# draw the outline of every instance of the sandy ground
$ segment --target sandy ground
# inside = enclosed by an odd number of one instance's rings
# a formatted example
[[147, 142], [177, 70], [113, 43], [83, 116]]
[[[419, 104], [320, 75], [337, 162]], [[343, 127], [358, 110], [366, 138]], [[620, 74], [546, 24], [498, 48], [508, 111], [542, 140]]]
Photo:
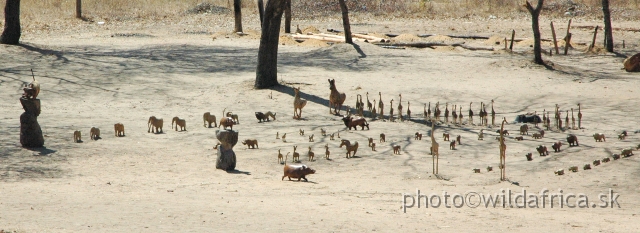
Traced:
[[[639, 156], [630, 156], [582, 171], [582, 165], [639, 144], [637, 120], [640, 99], [638, 75], [621, 71], [623, 58], [638, 51], [640, 36], [630, 31], [615, 31], [614, 38], [625, 38], [627, 46], [616, 54], [587, 54], [578, 47], [567, 56], [544, 56], [552, 65], [550, 69], [532, 64], [531, 48], [524, 42], [516, 45], [512, 54], [491, 42], [466, 40], [470, 46], [495, 47], [496, 51], [472, 51], [456, 48], [387, 50], [364, 42], [353, 45], [338, 44], [326, 47], [286, 45], [280, 47], [278, 71], [282, 86], [266, 90], [253, 90], [259, 41], [253, 37], [226, 36], [224, 25], [188, 29], [177, 23], [173, 25], [144, 25], [133, 27], [114, 25], [88, 25], [80, 32], [70, 30], [25, 34], [21, 46], [0, 46], [0, 176], [0, 229], [12, 232], [159, 232], [180, 231], [201, 232], [262, 231], [325, 232], [459, 231], [522, 232], [637, 232], [640, 203]], [[589, 203], [598, 203], [598, 194], [613, 191], [621, 196], [615, 208], [558, 208], [557, 198], [552, 209], [548, 198], [545, 208], [498, 207], [426, 208], [403, 208], [403, 194], [479, 193], [492, 194], [507, 190], [537, 194], [542, 190], [589, 195]], [[439, 176], [432, 175], [432, 158], [429, 154], [431, 127], [424, 122], [423, 104], [436, 103], [463, 106], [464, 120], [468, 120], [469, 102], [477, 115], [481, 102], [487, 103], [494, 99], [498, 119], [508, 119], [506, 182], [499, 179], [499, 153], [495, 127], [441, 123], [434, 132], [440, 147]], [[520, 37], [531, 37], [529, 23], [501, 21], [370, 21], [354, 22], [353, 30], [380, 33], [474, 34], [505, 37], [515, 28]], [[378, 100], [381, 91], [386, 116], [392, 99], [396, 114], [400, 93], [405, 112], [410, 103], [412, 119], [401, 123], [369, 119], [370, 130], [346, 130], [340, 117], [328, 113], [329, 78], [336, 80], [338, 90], [347, 94], [346, 105], [354, 106], [356, 95], [370, 93], [369, 101]], [[201, 115], [208, 110], [219, 118], [224, 108], [240, 116], [240, 124], [235, 126], [241, 139], [256, 138], [260, 149], [248, 149], [239, 143], [235, 148], [238, 159], [237, 172], [215, 170], [215, 129], [202, 127]], [[582, 103], [583, 129], [548, 130], [543, 139], [514, 140], [520, 125], [512, 122], [517, 114], [553, 109], [556, 103], [564, 113]], [[38, 119], [45, 135], [45, 149], [23, 149], [19, 143], [19, 116], [23, 111], [18, 101], [23, 83], [31, 81], [30, 67], [41, 84], [42, 113]], [[285, 155], [297, 145], [303, 162], [318, 172], [308, 176], [309, 182], [281, 181], [283, 165], [276, 163], [279, 148]], [[338, 141], [320, 135], [320, 127], [360, 145], [356, 158], [347, 159]], [[308, 102], [299, 121], [292, 119], [293, 87], [299, 87]], [[553, 153], [551, 143], [564, 140], [569, 133], [578, 135], [580, 147], [563, 146], [561, 152]], [[147, 118], [152, 115], [165, 119], [164, 134], [147, 133]], [[255, 111], [277, 111], [277, 120], [259, 124], [253, 115]], [[172, 131], [169, 120], [176, 115], [187, 120], [187, 132]], [[589, 42], [591, 29], [573, 29], [575, 42]], [[441, 136], [445, 132], [463, 139], [454, 151]], [[385, 133], [388, 142], [377, 142], [376, 152], [366, 146], [369, 136], [378, 141], [378, 134]], [[126, 137], [115, 138], [112, 126], [119, 121], [125, 125]], [[306, 22], [321, 30], [340, 27], [340, 21], [328, 23]], [[92, 125], [102, 130], [102, 140], [93, 141], [88, 137]], [[534, 148], [543, 143], [552, 151], [547, 157], [538, 156]], [[72, 143], [73, 130], [82, 130], [84, 143]], [[595, 142], [592, 133], [605, 133], [607, 142]], [[597, 25], [599, 21], [575, 20], [573, 25]], [[316, 153], [316, 161], [307, 161], [308, 146]], [[624, 141], [615, 138], [623, 129], [630, 133]], [[324, 145], [328, 144], [332, 160], [324, 159]], [[393, 155], [391, 145], [401, 145], [401, 155]], [[287, 143], [276, 139], [276, 133], [287, 133]], [[638, 22], [618, 22], [615, 27], [630, 27]], [[568, 173], [562, 176], [553, 175], [555, 170], [563, 168]], [[477, 133], [484, 128], [485, 140], [477, 140]], [[422, 132], [423, 140], [413, 140], [414, 132]], [[568, 172], [569, 166], [580, 166], [578, 173]], [[526, 161], [524, 154], [533, 153], [533, 161]], [[299, 128], [305, 130], [305, 137], [298, 134]], [[313, 133], [315, 142], [306, 139]]]

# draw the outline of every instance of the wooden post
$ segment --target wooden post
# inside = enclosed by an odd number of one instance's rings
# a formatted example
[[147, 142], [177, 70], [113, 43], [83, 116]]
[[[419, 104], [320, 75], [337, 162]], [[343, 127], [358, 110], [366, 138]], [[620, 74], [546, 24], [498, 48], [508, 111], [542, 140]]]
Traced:
[[284, 15], [285, 13], [285, 33], [291, 33], [291, 19], [292, 15], [291, 10], [291, 0], [284, 0], [286, 1], [285, 10]]
[[512, 30], [511, 42], [510, 43], [509, 49], [512, 51], [513, 51], [513, 44], [515, 36], [515, 30]]
[[505, 36], [504, 41], [504, 45], [506, 51], [507, 48], [507, 39]]
[[596, 26], [595, 28], [593, 37], [592, 42], [589, 48], [589, 50], [591, 50], [595, 47], [595, 43], [598, 29], [599, 29], [599, 26]]
[[342, 12], [343, 26], [344, 26], [345, 40], [346, 43], [353, 44], [353, 42], [350, 27], [349, 19], [348, 14], [348, 10], [345, 0], [339, 0], [339, 4]]
[[571, 35], [573, 34], [570, 33], [569, 32], [565, 38], [565, 43], [566, 41], [564, 49], [564, 55], [567, 55], [568, 49], [570, 47], [571, 47], [570, 43], [571, 39]]
[[82, 17], [81, 10], [81, 0], [76, 0], [76, 18], [80, 18]]
[[258, 6], [260, 20], [260, 24], [261, 28], [262, 28], [264, 13], [264, 4], [263, 0], [258, 0], [257, 4]]
[[234, 7], [234, 11], [235, 25], [234, 32], [243, 32], [242, 25], [241, 3], [241, 0], [234, 0], [234, 4], [233, 2]]
[[622, 43], [622, 47], [625, 48], [625, 40], [623, 40]]
[[556, 53], [557, 54], [559, 54], [559, 51], [557, 43], [556, 35], [554, 27], [553, 22], [550, 23], [551, 26], [553, 41]]
[[[565, 42], [566, 42], [570, 39], [567, 38], [571, 37], [568, 35], [572, 34], [570, 32], [570, 28], [572, 20], [571, 18], [568, 22], [568, 24], [565, 38]], [[566, 43], [565, 48], [568, 44], [569, 47], [571, 47], [570, 43]], [[566, 52], [566, 49], [565, 50]], [[566, 56], [566, 53], [565, 54]]]

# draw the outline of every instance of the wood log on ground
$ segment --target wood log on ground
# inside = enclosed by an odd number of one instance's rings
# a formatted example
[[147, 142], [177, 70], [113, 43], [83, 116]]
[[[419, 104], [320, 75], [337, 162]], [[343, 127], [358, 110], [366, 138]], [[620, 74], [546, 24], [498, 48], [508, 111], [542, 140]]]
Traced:
[[623, 64], [624, 64], [624, 67], [627, 72], [640, 72], [640, 53], [638, 53], [626, 59], [625, 60]]
[[390, 40], [386, 40], [388, 39], [373, 36], [361, 34], [356, 33], [352, 33], [353, 37], [369, 40], [367, 41], [372, 42], [387, 42]]

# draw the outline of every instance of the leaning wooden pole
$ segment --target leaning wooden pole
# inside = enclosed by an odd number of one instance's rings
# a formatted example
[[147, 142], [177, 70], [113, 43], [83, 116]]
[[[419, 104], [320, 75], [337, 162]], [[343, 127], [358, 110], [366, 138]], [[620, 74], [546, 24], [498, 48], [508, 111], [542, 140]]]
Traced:
[[513, 45], [515, 37], [515, 30], [512, 30], [511, 42], [510, 43], [509, 50], [513, 51]]
[[559, 49], [557, 43], [556, 35], [554, 25], [552, 21], [550, 24], [552, 33], [553, 41], [555, 49], [556, 54], [559, 54]]
[[348, 10], [345, 0], [339, 0], [340, 7], [342, 12], [342, 16], [344, 29], [345, 37], [345, 42], [351, 44], [353, 43], [352, 38], [350, 27], [349, 19], [348, 14]]
[[597, 34], [599, 27], [600, 26], [596, 26], [595, 28], [593, 37], [592, 42], [589, 48], [589, 50], [591, 50], [595, 47], [596, 37], [597, 39]]
[[572, 34], [570, 33], [569, 32], [565, 38], [565, 44], [564, 51], [564, 55], [567, 55], [569, 47], [571, 47], [570, 43], [571, 41]]

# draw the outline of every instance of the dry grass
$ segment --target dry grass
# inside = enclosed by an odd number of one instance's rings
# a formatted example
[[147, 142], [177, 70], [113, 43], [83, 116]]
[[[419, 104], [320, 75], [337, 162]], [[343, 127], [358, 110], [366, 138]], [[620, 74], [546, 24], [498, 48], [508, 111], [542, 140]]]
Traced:
[[[529, 15], [523, 7], [524, 0], [347, 0], [348, 6], [352, 14], [366, 14], [382, 17], [403, 17], [414, 18], [418, 17], [433, 18], [461, 18], [486, 17], [493, 15], [502, 18], [519, 18], [523, 15]], [[206, 3], [216, 7], [217, 11], [211, 13], [231, 14], [232, 0], [109, 0], [107, 1], [83, 1], [83, 15], [90, 20], [97, 19], [109, 21], [125, 21], [145, 19], [156, 19], [176, 17], [181, 16], [196, 8], [199, 4]], [[28, 23], [43, 22], [54, 22], [73, 18], [75, 11], [75, 0], [29, 0], [22, 2], [21, 11], [23, 21]], [[546, 0], [543, 15], [554, 16], [562, 15], [571, 7], [575, 8], [575, 15], [587, 17], [601, 17], [601, 0]], [[319, 17], [338, 16], [340, 11], [337, 0], [315, 0], [311, 1], [293, 0], [292, 5], [295, 19], [311, 19]], [[611, 0], [611, 8], [614, 19], [636, 19], [640, 14], [640, 0]], [[244, 12], [251, 14], [257, 12], [256, 0], [243, 0]], [[0, 16], [4, 18], [3, 11]], [[536, 0], [531, 0], [534, 5]]]

